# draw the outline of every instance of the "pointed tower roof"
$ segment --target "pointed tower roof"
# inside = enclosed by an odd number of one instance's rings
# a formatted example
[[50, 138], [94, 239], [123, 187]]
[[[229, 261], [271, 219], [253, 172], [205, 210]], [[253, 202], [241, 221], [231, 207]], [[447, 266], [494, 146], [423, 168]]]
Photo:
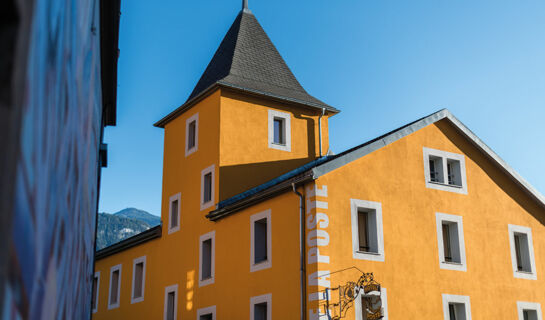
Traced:
[[191, 106], [195, 102], [217, 87], [227, 87], [255, 95], [264, 96], [278, 100], [293, 103], [312, 108], [323, 109], [334, 114], [340, 111], [330, 106], [308, 94], [295, 77], [255, 17], [247, 7], [243, 7], [220, 44], [212, 59], [185, 103], [180, 107], [154, 125], [161, 127]]

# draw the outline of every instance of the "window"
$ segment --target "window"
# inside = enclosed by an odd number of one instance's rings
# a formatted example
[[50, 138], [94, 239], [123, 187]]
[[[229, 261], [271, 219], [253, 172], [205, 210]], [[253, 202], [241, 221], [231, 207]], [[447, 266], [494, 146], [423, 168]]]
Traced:
[[185, 155], [186, 157], [198, 150], [198, 121], [199, 117], [197, 112], [196, 114], [192, 116], [186, 120], [186, 140]]
[[250, 320], [272, 320], [272, 294], [266, 294], [259, 296], [250, 298]]
[[268, 110], [268, 142], [269, 148], [286, 151], [291, 151], [291, 117], [289, 113], [282, 112], [274, 110]]
[[212, 307], [208, 307], [200, 309], [197, 310], [197, 320], [216, 320], [216, 306], [210, 306]]
[[255, 214], [250, 217], [251, 238], [250, 271], [252, 272], [272, 267], [271, 229], [271, 210], [267, 210], [262, 212]]
[[93, 279], [92, 296], [92, 311], [93, 313], [97, 312], [98, 308], [99, 287], [100, 283], [100, 272], [98, 271], [99, 272], [95, 272]]
[[277, 144], [284, 145], [286, 144], [285, 137], [285, 119], [283, 118], [275, 117], [274, 120], [274, 132], [273, 143]]
[[424, 167], [426, 183], [426, 187], [445, 191], [449, 191], [463, 194], [467, 194], [467, 190], [465, 168], [465, 157], [460, 154], [452, 153], [423, 147], [424, 159]]
[[437, 235], [438, 240], [439, 258], [440, 268], [450, 270], [467, 271], [465, 248], [462, 217], [455, 215], [440, 213], [436, 213]]
[[471, 320], [470, 300], [468, 296], [461, 296], [457, 295], [443, 294], [442, 297], [443, 302], [444, 320]]
[[172, 196], [169, 200], [170, 205], [169, 208], [169, 223], [168, 234], [170, 234], [179, 230], [180, 226], [180, 210], [181, 194], [179, 193], [177, 194]]
[[522, 302], [517, 302], [518, 319], [521, 320], [542, 320], [542, 313], [540, 303]]
[[514, 277], [518, 278], [536, 280], [537, 276], [535, 262], [531, 229], [527, 227], [512, 225], [508, 225], [510, 243], [512, 263], [514, 275]]
[[178, 285], [176, 284], [177, 285], [172, 285], [165, 288], [164, 309], [164, 320], [176, 320], [177, 318], [177, 300]]
[[110, 279], [108, 309], [113, 309], [119, 307], [120, 302], [121, 278], [122, 265], [119, 264], [110, 268]]
[[356, 311], [356, 315], [355, 320], [365, 320], [367, 319], [366, 315], [368, 314], [367, 307], [370, 306], [372, 310], [376, 310], [381, 307], [383, 316], [382, 320], [388, 320], [387, 297], [387, 290], [381, 287], [380, 296], [380, 305], [378, 300], [376, 297], [378, 296], [378, 292], [372, 292], [366, 295], [360, 290], [360, 296], [355, 299], [354, 307]]
[[214, 204], [214, 178], [215, 166], [213, 165], [208, 167], [201, 172], [201, 210], [205, 210]]
[[215, 231], [200, 236], [199, 261], [199, 269], [200, 273], [199, 278], [199, 286], [203, 286], [214, 283], [215, 256]]
[[363, 200], [351, 199], [351, 217], [353, 258], [363, 260], [380, 261], [384, 261], [384, 246], [382, 222], [382, 211], [381, 204], [377, 202], [367, 201]]
[[135, 303], [140, 302], [144, 300], [145, 279], [146, 261], [146, 256], [142, 256], [133, 260], [133, 277], [132, 290], [131, 303]]

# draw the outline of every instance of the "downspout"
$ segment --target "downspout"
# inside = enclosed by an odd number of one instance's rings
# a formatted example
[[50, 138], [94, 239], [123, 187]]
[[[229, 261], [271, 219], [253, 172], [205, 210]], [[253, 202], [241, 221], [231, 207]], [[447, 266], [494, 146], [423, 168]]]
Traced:
[[297, 191], [295, 184], [296, 183], [292, 183], [292, 188], [294, 193], [299, 196], [300, 226], [300, 287], [300, 303], [301, 307], [300, 314], [300, 320], [306, 320], [306, 274], [305, 247], [305, 227], [304, 204], [304, 197], [301, 193]]
[[322, 110], [321, 115], [320, 115], [318, 120], [319, 130], [319, 156], [321, 159], [322, 155], [322, 131], [321, 118], [324, 116], [325, 112], [325, 108], [322, 108]]

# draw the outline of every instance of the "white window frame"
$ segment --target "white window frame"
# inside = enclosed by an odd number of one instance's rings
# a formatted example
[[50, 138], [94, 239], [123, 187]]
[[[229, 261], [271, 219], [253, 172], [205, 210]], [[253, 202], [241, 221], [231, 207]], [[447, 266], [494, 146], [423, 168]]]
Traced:
[[96, 277], [97, 279], [97, 283], [96, 292], [92, 293], [95, 295], [95, 307], [96, 308], [92, 309], [92, 313], [96, 313], [98, 311], [99, 295], [100, 277], [100, 271], [98, 271], [94, 273], [93, 282]]
[[270, 293], [262, 295], [258, 296], [252, 297], [250, 299], [250, 320], [255, 320], [254, 309], [254, 305], [259, 304], [266, 302], [267, 304], [267, 318], [268, 320], [272, 319], [272, 294]]
[[[268, 110], [268, 148], [291, 152], [291, 113], [282, 112], [275, 110]], [[274, 118], [281, 118], [284, 120], [285, 138], [286, 142], [284, 145], [275, 143], [274, 140]]]
[[[215, 197], [215, 165], [211, 165], [201, 171], [201, 178], [200, 207], [201, 211], [206, 209], [214, 205]], [[211, 200], [205, 203], [204, 200], [204, 178], [207, 173], [211, 173]]]
[[204, 308], [198, 309], [197, 311], [197, 315], [196, 320], [200, 320], [200, 317], [203, 315], [211, 314], [212, 316], [212, 320], [216, 320], [216, 306], [214, 305], [215, 306], [211, 306]]
[[[424, 168], [426, 187], [428, 188], [458, 193], [461, 194], [467, 194], [467, 184], [465, 160], [465, 156], [461, 154], [453, 153], [424, 147], [423, 150], [424, 164]], [[444, 183], [438, 182], [434, 182], [430, 181], [430, 171], [429, 160], [430, 156], [437, 157], [441, 158], [443, 163], [442, 167], [443, 171], [443, 177], [446, 181]], [[461, 186], [452, 185], [448, 184], [448, 177], [447, 160], [454, 160], [459, 161], [460, 165]]]
[[[187, 157], [198, 150], [198, 143], [199, 121], [199, 113], [197, 113], [192, 116], [186, 120], [185, 141], [185, 157]], [[194, 147], [190, 148], [189, 147], [189, 124], [193, 121], [195, 121], [195, 143]]]
[[470, 297], [468, 296], [457, 295], [447, 294], [442, 294], [443, 308], [444, 318], [445, 320], [449, 320], [450, 319], [449, 310], [449, 303], [464, 304], [465, 306], [465, 313], [466, 320], [471, 320], [471, 312]]
[[[108, 310], [118, 308], [120, 305], [120, 298], [121, 286], [122, 280], [121, 282], [122, 276], [122, 264], [117, 264], [119, 265], [112, 266], [110, 269], [109, 293], [108, 296]], [[118, 283], [117, 300], [116, 298], [117, 303], [113, 304], [111, 304], [112, 287], [112, 276], [114, 271], [115, 271], [118, 270], [119, 272]]]
[[[258, 271], [272, 267], [272, 241], [271, 234], [272, 236], [271, 215], [271, 209], [266, 210], [255, 214], [250, 216], [250, 221], [251, 237], [250, 242], [251, 242], [250, 265], [250, 272]], [[267, 219], [267, 260], [254, 264], [255, 258], [255, 222], [262, 219]]]
[[[462, 216], [443, 213], [436, 212], [436, 225], [438, 245], [439, 266], [441, 269], [463, 271], [467, 271], [466, 255], [465, 248], [465, 244], [463, 226], [463, 221]], [[444, 249], [442, 225], [443, 221], [451, 223], [456, 223], [458, 231], [458, 243], [460, 254], [460, 262], [446, 262]]]
[[[168, 234], [175, 233], [173, 232], [179, 231], [181, 222], [180, 220], [181, 204], [181, 193], [177, 193], [169, 198], [169, 215], [168, 230]], [[178, 207], [177, 218], [178, 224], [176, 227], [172, 227], [172, 202], [176, 201], [177, 199], [178, 203]]]
[[537, 314], [537, 318], [538, 320], [542, 320], [542, 314], [541, 307], [540, 303], [517, 301], [517, 305], [518, 319], [520, 320], [524, 320], [523, 310], [535, 310]]
[[[140, 302], [144, 301], [145, 288], [146, 268], [146, 256], [142, 256], [133, 260], [133, 275], [132, 279], [131, 298], [131, 304]], [[136, 281], [135, 276], [136, 278], [136, 265], [139, 263], [143, 263], [142, 276], [142, 293], [141, 297], [134, 297], [135, 281]]]
[[[387, 296], [387, 292], [386, 288], [381, 287], [381, 300], [383, 313], [383, 317], [382, 320], [388, 320], [388, 313]], [[360, 290], [359, 295], [354, 301], [354, 307], [356, 311], [355, 314], [355, 320], [363, 320], [361, 300], [361, 295], [363, 294], [363, 290]]]
[[165, 287], [164, 302], [164, 308], [163, 319], [166, 320], [167, 318], [168, 298], [168, 294], [172, 292], [176, 293], [175, 294], [174, 307], [174, 320], [178, 319], [177, 318], [177, 306], [179, 297], [178, 294], [178, 284], [177, 284]]
[[[214, 283], [215, 279], [215, 251], [216, 247], [215, 242], [215, 230], [207, 233], [200, 236], [199, 243], [199, 287], [209, 285]], [[206, 279], [202, 279], [203, 254], [203, 248], [202, 243], [210, 238], [212, 247], [211, 252], [211, 277]]]
[[[537, 280], [537, 272], [534, 251], [533, 241], [531, 228], [527, 227], [509, 224], [508, 227], [511, 256], [512, 266], [515, 279], [516, 278], [532, 280]], [[529, 256], [530, 260], [530, 264], [532, 272], [518, 271], [517, 265], [517, 261], [515, 243], [514, 237], [515, 233], [519, 233], [526, 234], [528, 242]]]
[[[385, 260], [384, 241], [383, 232], [382, 209], [381, 203], [377, 202], [355, 199], [350, 199], [351, 207], [351, 220], [352, 242], [352, 250], [354, 259], [373, 261], [384, 262]], [[376, 219], [377, 246], [378, 251], [377, 253], [371, 252], [365, 252], [359, 251], [359, 241], [358, 218], [358, 209], [363, 209], [374, 210]]]

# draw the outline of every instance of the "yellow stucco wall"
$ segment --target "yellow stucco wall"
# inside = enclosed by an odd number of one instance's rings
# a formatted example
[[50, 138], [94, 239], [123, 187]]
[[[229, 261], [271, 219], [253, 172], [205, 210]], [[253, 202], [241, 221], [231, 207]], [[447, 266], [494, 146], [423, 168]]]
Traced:
[[[319, 141], [318, 120], [320, 112], [306, 108], [289, 106], [268, 100], [247, 96], [223, 90], [221, 100], [220, 174], [222, 178], [220, 190], [220, 201], [230, 197], [278, 176], [313, 160], [319, 156]], [[268, 147], [268, 110], [274, 110], [291, 114], [291, 152], [274, 149]], [[322, 118], [322, 145], [323, 155], [327, 152], [329, 146], [328, 123], [329, 115], [325, 114]]]
[[[318, 188], [327, 187], [328, 195], [311, 199], [328, 202], [328, 209], [318, 209], [329, 216], [329, 225], [325, 229], [330, 235], [329, 245], [320, 248], [320, 253], [330, 257], [330, 264], [319, 264], [318, 270], [335, 271], [354, 266], [366, 272], [373, 272], [376, 278], [387, 290], [388, 312], [390, 319], [443, 319], [442, 293], [470, 296], [472, 319], [518, 319], [516, 302], [521, 301], [537, 302], [545, 306], [545, 211], [516, 186], [446, 121], [442, 120], [319, 178], [316, 183]], [[350, 199], [356, 199], [380, 202], [382, 207], [385, 261], [379, 262], [354, 259], [352, 253], [351, 213]], [[423, 159], [423, 147], [464, 154], [468, 187], [468, 195], [426, 188]], [[439, 264], [436, 225], [436, 212], [462, 216], [467, 264], [467, 272], [440, 269]], [[508, 229], [508, 223], [532, 228], [538, 280], [516, 279], [513, 275]], [[331, 287], [356, 279], [357, 272], [349, 271], [330, 276]], [[347, 319], [354, 319], [353, 308], [348, 314]]]

